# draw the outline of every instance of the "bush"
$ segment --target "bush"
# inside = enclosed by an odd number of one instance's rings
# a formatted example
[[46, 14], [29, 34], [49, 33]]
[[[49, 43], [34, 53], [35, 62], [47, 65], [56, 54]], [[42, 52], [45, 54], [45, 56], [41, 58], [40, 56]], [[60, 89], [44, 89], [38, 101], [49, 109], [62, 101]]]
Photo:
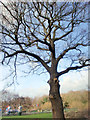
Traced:
[[45, 102], [47, 103], [41, 104], [41, 106], [40, 106], [42, 110], [51, 110], [51, 103], [49, 102]]

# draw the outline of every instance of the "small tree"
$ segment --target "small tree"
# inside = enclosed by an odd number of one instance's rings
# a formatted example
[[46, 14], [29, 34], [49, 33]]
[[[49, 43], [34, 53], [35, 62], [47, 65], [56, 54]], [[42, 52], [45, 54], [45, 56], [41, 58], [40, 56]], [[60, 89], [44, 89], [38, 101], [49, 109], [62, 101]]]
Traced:
[[[3, 58], [2, 63], [6, 63], [5, 62], [9, 65], [14, 61], [15, 73], [16, 76], [16, 66], [19, 64], [23, 65], [25, 64], [29, 64], [33, 62], [36, 63], [31, 70], [36, 70], [41, 69], [41, 65], [49, 74], [51, 78], [47, 81], [50, 86], [49, 96], [52, 106], [53, 119], [54, 118], [64, 118], [63, 106], [62, 101], [60, 94], [60, 92], [59, 77], [67, 73], [72, 70], [77, 70], [90, 65], [88, 62], [90, 59], [89, 59], [87, 54], [85, 53], [88, 53], [87, 48], [88, 44], [87, 35], [88, 34], [86, 30], [87, 26], [87, 3], [75, 2], [72, 3], [68, 2], [14, 2], [10, 2], [6, 4], [2, 2], [0, 2], [3, 7], [3, 10], [1, 14], [0, 21], [0, 34], [3, 38], [0, 38], [1, 42], [1, 46], [0, 50], [3, 54]], [[64, 67], [62, 67], [62, 62], [66, 63]]]

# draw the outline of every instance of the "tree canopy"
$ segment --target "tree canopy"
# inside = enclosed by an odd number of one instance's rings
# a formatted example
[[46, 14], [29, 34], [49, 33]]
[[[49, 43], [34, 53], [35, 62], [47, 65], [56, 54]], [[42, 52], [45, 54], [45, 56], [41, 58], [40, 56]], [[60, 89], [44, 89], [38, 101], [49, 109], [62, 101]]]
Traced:
[[[14, 64], [19, 63], [25, 63], [36, 62], [37, 64], [37, 68], [42, 64], [50, 74], [51, 63], [52, 61], [52, 55], [55, 57], [56, 61], [56, 66], [58, 67], [61, 60], [65, 61], [69, 60], [68, 65], [64, 70], [62, 70], [58, 71], [58, 76], [59, 76], [71, 70], [75, 70], [83, 67], [89, 65], [87, 64], [86, 64], [88, 60], [88, 50], [84, 48], [89, 45], [88, 42], [88, 31], [87, 26], [88, 18], [87, 3], [75, 3], [63, 2], [59, 3], [53, 2], [30, 3], [26, 2], [27, 3], [19, 2], [12, 2], [7, 5], [1, 2], [2, 6], [1, 20], [0, 25], [0, 33], [2, 37], [1, 40], [1, 50], [4, 54], [2, 63], [6, 60], [7, 64], [9, 64], [12, 58], [13, 60], [14, 58]], [[36, 64], [35, 67], [36, 69]]]

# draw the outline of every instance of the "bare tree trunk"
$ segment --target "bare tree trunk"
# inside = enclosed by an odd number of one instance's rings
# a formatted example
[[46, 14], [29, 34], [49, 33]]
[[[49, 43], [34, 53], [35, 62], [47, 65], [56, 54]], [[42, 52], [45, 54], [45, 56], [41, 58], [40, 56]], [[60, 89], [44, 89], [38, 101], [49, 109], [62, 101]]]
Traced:
[[50, 84], [50, 89], [49, 96], [52, 106], [52, 110], [53, 118], [62, 118], [60, 119], [65, 120], [64, 115], [63, 107], [62, 98], [61, 98], [59, 90], [60, 86], [57, 78], [55, 78], [54, 77], [53, 82], [50, 82], [51, 81], [53, 80], [51, 79], [50, 78], [49, 84]]

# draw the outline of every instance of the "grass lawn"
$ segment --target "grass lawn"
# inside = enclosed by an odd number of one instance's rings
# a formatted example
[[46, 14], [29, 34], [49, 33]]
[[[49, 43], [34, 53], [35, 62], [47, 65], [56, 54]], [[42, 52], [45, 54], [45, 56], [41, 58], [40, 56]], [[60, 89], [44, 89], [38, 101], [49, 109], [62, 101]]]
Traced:
[[[29, 120], [52, 120], [52, 113], [40, 113], [38, 114], [27, 115], [17, 116], [19, 115], [13, 116], [3, 116], [1, 120], [18, 120], [16, 119], [21, 120], [26, 120], [24, 119]], [[74, 118], [79, 118], [76, 120], [79, 120], [80, 117], [80, 120], [88, 120], [87, 118], [89, 118], [88, 113], [88, 111], [86, 110], [82, 110], [84, 111], [79, 111], [77, 112], [73, 111], [69, 111], [65, 112], [65, 118], [67, 118], [67, 120], [70, 118], [72, 118], [70, 119], [72, 120], [73, 117]], [[43, 118], [48, 118], [46, 119]], [[84, 118], [85, 118], [86, 119], [84, 119]]]
[[17, 116], [19, 115], [11, 116], [4, 116], [1, 118], [52, 118], [52, 113], [41, 113], [37, 114], [29, 115], [25, 115]]

